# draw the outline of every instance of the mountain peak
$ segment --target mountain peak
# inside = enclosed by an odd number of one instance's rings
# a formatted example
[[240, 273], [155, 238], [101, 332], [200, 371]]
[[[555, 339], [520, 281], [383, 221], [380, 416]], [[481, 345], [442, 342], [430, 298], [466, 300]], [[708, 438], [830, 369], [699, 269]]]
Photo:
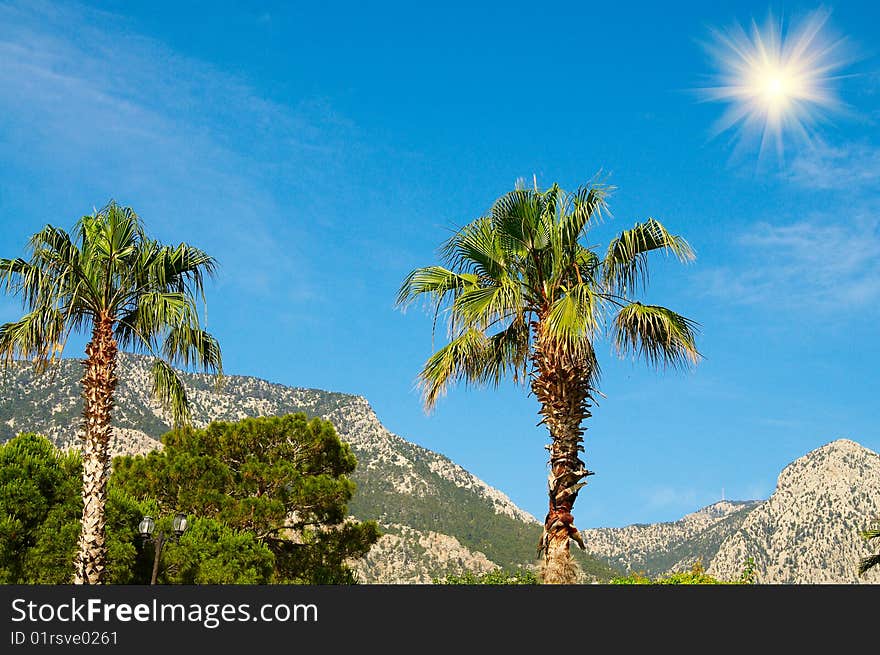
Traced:
[[857, 575], [859, 559], [871, 554], [871, 546], [858, 535], [865, 529], [873, 516], [880, 514], [880, 499], [875, 492], [880, 486], [880, 455], [850, 439], [838, 439], [809, 452], [788, 465], [779, 475], [776, 489], [768, 500], [750, 513], [739, 529], [722, 544], [708, 571], [723, 578], [736, 577], [747, 557], [753, 557], [759, 572], [759, 581], [771, 583], [851, 583], [880, 581], [880, 572], [872, 572], [863, 577]]
[[824, 486], [835, 480], [861, 480], [866, 473], [866, 469], [880, 469], [880, 455], [852, 440], [843, 438], [832, 441], [809, 452], [794, 461], [783, 469], [777, 480], [777, 490], [792, 485], [796, 488], [819, 485]]
[[839, 438], [815, 449], [808, 454], [830, 451], [852, 452], [874, 454], [876, 453], [855, 441], [847, 438]]

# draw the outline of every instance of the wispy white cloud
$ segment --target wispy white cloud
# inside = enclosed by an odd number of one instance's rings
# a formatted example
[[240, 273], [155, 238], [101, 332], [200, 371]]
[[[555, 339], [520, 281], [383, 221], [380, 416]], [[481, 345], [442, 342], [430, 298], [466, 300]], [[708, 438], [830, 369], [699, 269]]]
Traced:
[[877, 186], [880, 182], [880, 148], [867, 143], [855, 143], [836, 147], [825, 144], [819, 144], [813, 147], [804, 149], [795, 156], [784, 176], [790, 181], [802, 187], [823, 190], [837, 190], [851, 192], [857, 192]]
[[715, 267], [704, 273], [705, 288], [709, 294], [731, 302], [828, 311], [861, 308], [880, 300], [880, 148], [867, 141], [836, 146], [818, 145], [798, 153], [780, 179], [794, 198], [803, 198], [803, 211], [797, 218], [779, 221], [757, 221], [745, 227], [732, 241], [735, 265]]
[[650, 490], [647, 494], [646, 500], [648, 507], [653, 509], [672, 508], [689, 508], [697, 509], [698, 503], [698, 493], [693, 489], [685, 489], [668, 486], [662, 486]]
[[880, 218], [861, 215], [850, 225], [824, 223], [819, 218], [780, 225], [757, 223], [735, 240], [742, 261], [735, 267], [721, 267], [708, 271], [704, 277], [708, 292], [727, 301], [749, 304], [771, 303], [775, 306], [789, 307], [798, 306], [809, 311], [817, 309], [831, 310], [861, 306], [880, 299]]
[[[15, 2], [0, 4], [0, 150], [7, 167], [44, 184], [54, 180], [66, 189], [89, 189], [89, 206], [65, 207], [72, 215], [50, 217], [62, 225], [112, 197], [135, 206], [154, 230], [222, 252], [223, 284], [290, 299], [310, 294], [306, 225], [338, 162], [344, 138], [350, 136], [351, 126], [324, 104], [306, 98], [292, 107], [273, 101], [244, 81], [141, 35], [121, 17], [81, 6]], [[280, 242], [302, 245], [282, 251]]]

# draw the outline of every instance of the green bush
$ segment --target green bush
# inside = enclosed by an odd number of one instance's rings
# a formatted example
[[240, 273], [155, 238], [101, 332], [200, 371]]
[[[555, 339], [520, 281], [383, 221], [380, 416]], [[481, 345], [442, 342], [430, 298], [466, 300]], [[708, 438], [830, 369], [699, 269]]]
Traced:
[[435, 584], [462, 585], [534, 585], [540, 583], [535, 573], [529, 570], [521, 568], [512, 570], [499, 569], [480, 575], [469, 572], [459, 575], [448, 574], [445, 578], [433, 580]]
[[640, 573], [635, 573], [625, 576], [612, 579], [610, 584], [625, 585], [720, 585], [743, 584], [753, 584], [756, 580], [755, 564], [753, 558], [749, 557], [746, 561], [740, 579], [736, 581], [723, 581], [705, 573], [701, 559], [696, 561], [689, 572], [678, 572], [656, 578], [652, 580]]

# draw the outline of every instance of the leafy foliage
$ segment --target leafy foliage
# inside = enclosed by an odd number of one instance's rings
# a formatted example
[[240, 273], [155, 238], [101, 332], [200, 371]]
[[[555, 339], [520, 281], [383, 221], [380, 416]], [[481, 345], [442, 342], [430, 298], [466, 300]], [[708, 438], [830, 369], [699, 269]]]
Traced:
[[[345, 476], [354, 469], [355, 460], [330, 423], [300, 415], [268, 419], [251, 419], [240, 424], [214, 424], [206, 430], [183, 430], [167, 434], [165, 451], [147, 456], [117, 458], [107, 500], [108, 582], [124, 585], [149, 581], [155, 546], [140, 539], [136, 529], [143, 515], [159, 516], [155, 534], [171, 534], [170, 517], [178, 507], [190, 513], [190, 527], [179, 540], [166, 539], [161, 553], [160, 583], [205, 584], [255, 584], [275, 582], [344, 583], [355, 582], [346, 560], [363, 555], [379, 536], [376, 524], [345, 521], [347, 503], [354, 486]], [[80, 461], [77, 452], [62, 453], [43, 437], [25, 433], [0, 446], [0, 583], [69, 583], [80, 527], [82, 500], [79, 493]]]
[[[236, 423], [214, 422], [204, 429], [180, 428], [163, 436], [164, 449], [141, 456], [116, 458], [114, 480], [125, 492], [140, 500], [153, 499], [161, 515], [181, 511], [195, 518], [192, 535], [168, 550], [173, 567], [167, 581], [212, 581], [234, 572], [235, 581], [265, 581], [268, 563], [272, 565], [271, 581], [289, 583], [349, 583], [355, 580], [345, 561], [365, 554], [380, 535], [375, 522], [346, 521], [347, 505], [355, 489], [349, 477], [357, 463], [347, 444], [340, 441], [331, 423], [316, 418], [309, 421], [303, 413], [281, 417], [249, 418]], [[208, 547], [222, 537], [229, 546], [250, 554], [247, 566], [226, 561], [223, 550], [215, 552]], [[182, 553], [196, 543], [202, 544], [199, 559]], [[199, 567], [202, 559], [211, 563], [204, 571]], [[180, 556], [172, 554], [179, 545]], [[232, 532], [222, 534], [223, 526]]]
[[540, 584], [537, 575], [528, 569], [519, 568], [513, 570], [499, 569], [480, 575], [475, 574], [469, 571], [461, 575], [448, 575], [442, 579], [435, 579], [434, 584], [459, 585], [535, 585]]
[[[163, 549], [160, 581], [166, 583], [191, 584], [264, 584], [272, 581], [275, 558], [271, 550], [251, 532], [231, 528], [221, 521], [213, 518], [195, 518], [191, 528], [177, 541], [166, 542]], [[167, 518], [162, 526], [166, 533], [170, 533]]]
[[[859, 575], [863, 575], [876, 566], [880, 565], [880, 553], [863, 558], [860, 562], [859, 567]], [[880, 518], [877, 518], [869, 529], [865, 530], [861, 533], [862, 538], [869, 540], [880, 539]]]
[[739, 581], [742, 584], [755, 584], [758, 580], [758, 574], [755, 561], [753, 557], [749, 556], [744, 563], [742, 572]]
[[641, 573], [634, 573], [627, 576], [612, 579], [610, 584], [621, 585], [730, 585], [755, 584], [757, 577], [753, 558], [749, 557], [746, 561], [740, 578], [735, 581], [723, 581], [706, 574], [701, 559], [695, 562], [690, 571], [678, 572], [658, 577], [653, 580]]
[[[0, 582], [64, 584], [70, 582], [79, 529], [82, 501], [79, 491], [81, 464], [77, 452], [64, 453], [57, 450], [46, 438], [32, 434], [22, 434], [0, 446]], [[129, 583], [144, 579], [149, 564], [138, 546], [135, 533], [144, 508], [117, 490], [111, 488], [107, 504], [108, 540], [108, 582]]]

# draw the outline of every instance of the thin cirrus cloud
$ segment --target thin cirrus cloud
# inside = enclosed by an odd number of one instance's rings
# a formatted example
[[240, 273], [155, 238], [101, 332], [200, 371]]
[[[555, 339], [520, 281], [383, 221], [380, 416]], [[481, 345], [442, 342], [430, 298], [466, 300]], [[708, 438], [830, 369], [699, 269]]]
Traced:
[[[0, 4], [0, 149], [8, 170], [18, 171], [18, 196], [50, 184], [64, 201], [81, 201], [82, 188], [91, 191], [88, 207], [65, 207], [72, 219], [115, 196], [121, 202], [135, 204], [153, 230], [168, 231], [222, 253], [223, 279], [256, 293], [278, 293], [277, 285], [284, 283], [283, 298], [310, 296], [308, 257], [278, 246], [280, 234], [287, 244], [307, 242], [298, 215], [292, 214], [286, 195], [320, 187], [321, 180], [310, 177], [309, 171], [331, 172], [338, 167], [342, 140], [352, 128], [319, 103], [305, 100], [293, 108], [268, 100], [245, 82], [133, 32], [120, 17], [80, 6], [33, 3]], [[296, 208], [308, 216], [308, 199]]]
[[652, 508], [669, 508], [690, 507], [698, 506], [698, 492], [694, 489], [684, 489], [667, 486], [662, 486], [653, 489], [647, 493], [645, 500], [648, 506]]
[[842, 147], [834, 147], [823, 143], [800, 153], [793, 159], [785, 176], [790, 181], [802, 187], [824, 190], [836, 190], [852, 192], [869, 191], [880, 183], [880, 147], [867, 143], [857, 143]]
[[744, 263], [735, 267], [719, 267], [709, 270], [704, 277], [708, 293], [733, 303], [797, 307], [808, 311], [836, 311], [863, 308], [880, 300], [880, 197], [876, 191], [880, 176], [880, 148], [870, 143], [861, 142], [837, 146], [821, 144], [798, 153], [780, 178], [801, 194], [811, 194], [805, 207], [813, 207], [806, 217], [786, 222], [759, 221], [750, 225], [734, 239], [735, 254]]
[[880, 222], [875, 218], [857, 216], [851, 225], [823, 223], [820, 218], [781, 225], [775, 225], [763, 222], [753, 225], [749, 231], [735, 239], [745, 261], [743, 266], [715, 268], [706, 274], [708, 292], [729, 302], [796, 307], [809, 311], [820, 310], [830, 311], [860, 307], [880, 299]]

